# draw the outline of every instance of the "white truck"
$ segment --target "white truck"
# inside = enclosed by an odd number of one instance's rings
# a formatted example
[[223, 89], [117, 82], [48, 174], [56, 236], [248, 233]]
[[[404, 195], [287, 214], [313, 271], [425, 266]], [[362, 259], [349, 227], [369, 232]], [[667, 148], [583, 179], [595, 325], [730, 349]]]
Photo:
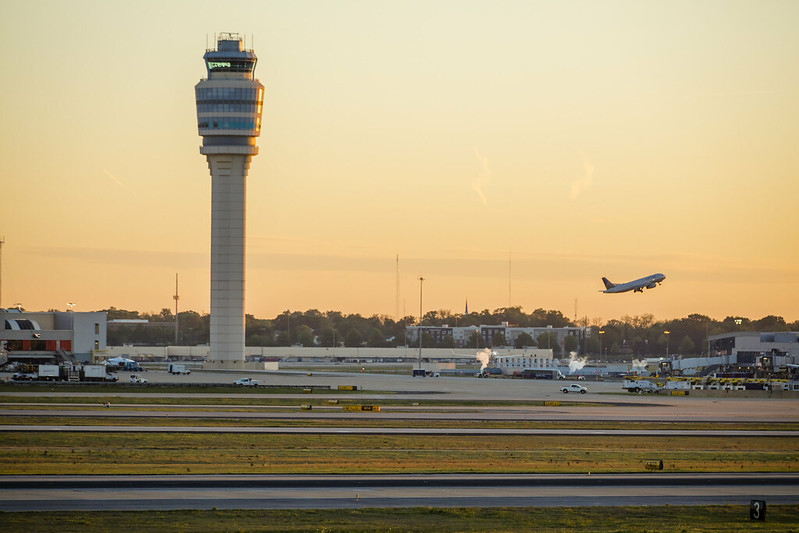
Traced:
[[584, 394], [587, 392], [587, 388], [576, 383], [572, 383], [567, 386], [561, 387], [560, 391], [564, 393], [574, 392], [577, 393]]
[[245, 386], [256, 387], [260, 385], [260, 381], [258, 380], [254, 380], [250, 378], [246, 377], [247, 378], [242, 378], [234, 382], [233, 384], [237, 386]]
[[60, 374], [60, 369], [59, 365], [42, 364], [38, 366], [37, 375], [37, 380], [44, 381], [54, 381], [59, 380]]
[[167, 369], [170, 374], [182, 374], [187, 375], [191, 373], [190, 369], [186, 368], [185, 364], [180, 364], [170, 363]]
[[107, 369], [106, 365], [84, 365], [82, 369], [83, 371], [83, 379], [86, 381], [98, 381], [113, 382], [118, 381], [118, 378], [107, 373]]
[[663, 387], [663, 386], [654, 381], [645, 379], [634, 379], [636, 380], [624, 379], [622, 388], [631, 393], [639, 393], [643, 392], [650, 393], [658, 393]]

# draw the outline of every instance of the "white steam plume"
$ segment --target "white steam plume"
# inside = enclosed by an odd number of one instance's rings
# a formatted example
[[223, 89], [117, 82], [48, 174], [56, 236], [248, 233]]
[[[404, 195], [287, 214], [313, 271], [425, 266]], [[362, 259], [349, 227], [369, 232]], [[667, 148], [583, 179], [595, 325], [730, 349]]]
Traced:
[[580, 370], [586, 365], [588, 361], [588, 357], [580, 358], [577, 357], [577, 353], [572, 351], [569, 358], [569, 373], [574, 374]]
[[486, 348], [481, 351], [477, 353], [475, 357], [481, 364], [481, 371], [487, 367], [492, 353], [490, 349]]

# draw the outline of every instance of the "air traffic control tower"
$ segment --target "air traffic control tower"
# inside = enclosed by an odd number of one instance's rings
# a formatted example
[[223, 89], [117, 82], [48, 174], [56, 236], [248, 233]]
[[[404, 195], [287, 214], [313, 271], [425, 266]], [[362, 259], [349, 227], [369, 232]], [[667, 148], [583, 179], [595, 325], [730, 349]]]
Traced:
[[242, 40], [237, 34], [224, 33], [217, 35], [216, 50], [207, 50], [204, 56], [208, 76], [195, 86], [199, 135], [204, 138], [199, 152], [206, 156], [212, 179], [211, 250], [210, 361], [224, 367], [236, 368], [244, 364], [245, 334], [245, 277], [246, 181], [251, 159], [258, 151], [255, 141], [260, 134], [264, 86], [253, 76], [257, 58], [252, 50], [244, 50]]

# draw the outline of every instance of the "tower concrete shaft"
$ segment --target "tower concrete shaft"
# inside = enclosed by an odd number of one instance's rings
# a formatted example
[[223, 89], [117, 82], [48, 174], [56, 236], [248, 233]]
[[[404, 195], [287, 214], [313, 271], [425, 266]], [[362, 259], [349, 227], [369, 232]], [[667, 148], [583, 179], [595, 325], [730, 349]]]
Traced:
[[257, 59], [253, 51], [243, 50], [242, 41], [236, 34], [221, 34], [217, 42], [217, 49], [207, 51], [204, 57], [209, 77], [199, 82], [195, 88], [199, 133], [204, 139], [199, 152], [206, 156], [212, 178], [211, 243], [211, 287], [210, 360], [232, 363], [244, 361], [245, 331], [246, 180], [252, 156], [259, 152], [254, 139], [260, 135], [263, 96], [264, 88], [253, 76]]

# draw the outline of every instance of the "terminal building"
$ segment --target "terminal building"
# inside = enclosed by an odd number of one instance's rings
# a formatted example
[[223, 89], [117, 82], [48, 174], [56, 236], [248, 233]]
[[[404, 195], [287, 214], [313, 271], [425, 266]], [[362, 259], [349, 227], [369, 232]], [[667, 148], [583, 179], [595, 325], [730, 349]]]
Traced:
[[36, 363], [49, 363], [75, 360], [89, 363], [98, 352], [106, 351], [107, 335], [107, 312], [27, 312], [14, 309], [0, 309], [0, 351], [8, 361], [14, 361]]
[[735, 332], [710, 336], [708, 339], [710, 356], [719, 360], [719, 364], [728, 367], [733, 367], [752, 370], [758, 369], [772, 371], [791, 365], [799, 364], [799, 332]]

